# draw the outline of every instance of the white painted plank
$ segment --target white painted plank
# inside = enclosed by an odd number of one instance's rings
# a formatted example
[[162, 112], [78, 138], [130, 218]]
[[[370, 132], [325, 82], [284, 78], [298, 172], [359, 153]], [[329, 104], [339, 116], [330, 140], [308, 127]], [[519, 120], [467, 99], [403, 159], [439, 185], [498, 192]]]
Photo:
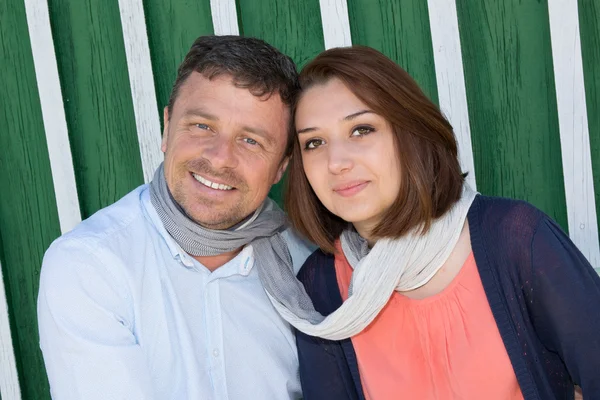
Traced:
[[570, 0], [549, 0], [548, 5], [555, 82], [565, 189], [570, 237], [595, 268], [600, 268], [600, 251], [596, 213], [586, 104], [581, 49], [577, 2]]
[[320, 8], [323, 30], [325, 48], [328, 49], [335, 47], [340, 47], [351, 46], [352, 44], [347, 4], [346, 0], [320, 0]]
[[428, 0], [429, 15], [439, 100], [441, 109], [452, 125], [458, 142], [460, 163], [463, 171], [468, 172], [467, 182], [476, 191], [476, 182], [470, 128], [461, 49], [455, 0]]
[[25, 0], [26, 13], [38, 88], [53, 180], [60, 226], [63, 233], [69, 231], [79, 223], [81, 219], [72, 158], [57, 66], [47, 4], [46, 1], [32, 0]]
[[0, 397], [4, 400], [20, 400], [21, 397], [15, 358], [10, 330], [8, 315], [8, 309], [2, 271], [2, 267], [0, 264]]
[[162, 161], [160, 124], [147, 34], [142, 0], [119, 0], [119, 7], [125, 47], [131, 91], [133, 102], [135, 118], [143, 172], [145, 182], [149, 182], [152, 178], [156, 169]]
[[239, 35], [238, 20], [235, 0], [211, 0], [210, 2], [213, 25], [215, 35]]

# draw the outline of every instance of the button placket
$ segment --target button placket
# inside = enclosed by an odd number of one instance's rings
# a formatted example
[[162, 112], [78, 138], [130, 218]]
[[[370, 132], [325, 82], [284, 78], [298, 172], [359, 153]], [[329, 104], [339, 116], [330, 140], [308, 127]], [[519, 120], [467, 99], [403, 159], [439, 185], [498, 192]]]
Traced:
[[225, 371], [225, 366], [223, 357], [222, 326], [219, 279], [209, 281], [206, 287], [206, 298], [207, 312], [209, 324], [208, 329], [209, 335], [207, 345], [210, 356], [209, 361], [211, 368], [211, 374], [216, 398], [227, 398], [227, 393]]

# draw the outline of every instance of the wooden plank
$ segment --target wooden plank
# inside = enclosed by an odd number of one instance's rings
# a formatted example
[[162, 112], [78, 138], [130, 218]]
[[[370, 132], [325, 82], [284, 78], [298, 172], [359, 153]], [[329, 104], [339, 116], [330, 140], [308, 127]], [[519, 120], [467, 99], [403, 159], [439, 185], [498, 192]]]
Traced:
[[325, 47], [327, 49], [335, 47], [343, 47], [352, 45], [348, 13], [348, 8], [346, 0], [319, 0]]
[[[318, 0], [308, 0], [300, 2], [292, 0], [239, 0], [239, 7], [240, 23], [243, 35], [261, 38], [291, 57], [300, 69], [324, 49], [323, 27], [322, 29]], [[281, 204], [283, 183], [279, 183], [271, 189], [270, 196]]]
[[551, 39], [561, 144], [561, 150], [569, 230], [571, 238], [593, 266], [600, 269], [600, 252], [592, 170], [582, 61], [577, 3], [567, 0], [549, 0], [548, 6], [550, 21]]
[[[580, 29], [581, 47], [584, 76], [585, 94], [587, 109], [587, 116], [591, 157], [596, 209], [597, 225], [600, 230], [600, 114], [598, 111], [600, 108], [600, 0], [580, 0], [578, 4]], [[600, 265], [597, 270], [600, 271]]]
[[551, 52], [548, 12], [546, 2], [523, 2], [516, 0], [507, 0], [499, 2], [482, 2], [478, 0], [456, 0], [468, 106], [478, 191], [485, 194], [524, 199], [534, 204], [555, 219], [564, 229], [568, 230], [555, 90]]
[[476, 191], [476, 177], [473, 154], [469, 116], [466, 94], [462, 57], [455, 0], [428, 0], [431, 31], [434, 54], [440, 108], [452, 125], [458, 142], [460, 163], [463, 171], [468, 172], [467, 183]]
[[81, 220], [73, 163], [60, 85], [49, 17], [48, 6], [46, 2], [33, 0], [25, 0], [27, 20], [35, 69], [37, 85], [41, 104], [45, 130], [60, 225], [63, 233], [67, 232], [74, 228]]
[[203, 35], [213, 34], [213, 26], [211, 17], [210, 0], [183, 1], [179, 0], [144, 0], [143, 4], [147, 27], [151, 27], [147, 31], [157, 100], [160, 118], [162, 123], [163, 108], [168, 104], [171, 89], [176, 77], [177, 69], [197, 37]]
[[318, 0], [309, 0], [301, 2], [290, 0], [239, 0], [240, 25], [243, 29], [241, 34], [245, 36], [257, 37], [266, 41], [291, 57], [300, 69], [308, 62], [325, 49]]
[[421, 0], [348, 0], [348, 10], [352, 40], [352, 43], [373, 47], [392, 59], [412, 76], [431, 100], [438, 104], [438, 98], [435, 67], [427, 3]]
[[9, 321], [8, 309], [1, 263], [0, 264], [0, 400], [3, 398], [7, 400], [20, 400], [21, 396], [15, 357]]
[[31, 45], [29, 39], [25, 6], [22, 0], [0, 0], [0, 104], [0, 124], [4, 132], [0, 137], [0, 147], [2, 151], [0, 158], [0, 187], [2, 191], [0, 205], [0, 251], [2, 259], [3, 278], [17, 369], [19, 376], [22, 399], [46, 400], [50, 398], [48, 385], [39, 344], [37, 329], [36, 303], [42, 257], [50, 242], [60, 234], [60, 229], [42, 113], [36, 81]]
[[83, 219], [119, 199], [134, 188], [144, 182], [143, 178], [133, 105], [131, 95], [118, 1], [92, 0], [49, 0], [50, 19], [53, 33], [72, 151]]
[[215, 35], [239, 35], [238, 20], [235, 0], [211, 0], [210, 2], [214, 31]]
[[119, 0], [119, 7], [124, 40], [131, 91], [141, 158], [141, 163], [145, 182], [151, 181], [155, 171], [163, 160], [161, 149], [161, 131], [151, 61], [142, 0]]

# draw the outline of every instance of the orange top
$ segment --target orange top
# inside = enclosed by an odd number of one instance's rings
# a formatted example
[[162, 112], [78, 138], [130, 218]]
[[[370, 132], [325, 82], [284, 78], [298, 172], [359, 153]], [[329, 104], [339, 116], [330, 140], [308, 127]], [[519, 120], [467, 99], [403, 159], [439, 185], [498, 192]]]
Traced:
[[[357, 356], [363, 389], [368, 400], [382, 400], [403, 398], [424, 400], [465, 399], [508, 400], [523, 399], [516, 377], [495, 322], [482, 285], [473, 254], [471, 253], [459, 273], [443, 291], [433, 296], [419, 300], [411, 299], [396, 292], [375, 320], [364, 330], [351, 339]], [[334, 259], [338, 283], [343, 299], [347, 298], [352, 269], [340, 250]]]

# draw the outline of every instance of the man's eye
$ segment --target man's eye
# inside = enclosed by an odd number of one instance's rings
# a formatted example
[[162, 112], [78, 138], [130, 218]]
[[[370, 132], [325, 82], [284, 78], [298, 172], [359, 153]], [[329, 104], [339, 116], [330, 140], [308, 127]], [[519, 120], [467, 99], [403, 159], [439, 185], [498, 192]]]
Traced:
[[199, 129], [206, 130], [210, 130], [210, 127], [208, 125], [204, 124], [195, 124]]
[[304, 147], [307, 151], [308, 150], [314, 149], [324, 144], [322, 139], [311, 139], [306, 142]]
[[253, 145], [258, 145], [258, 142], [255, 140], [251, 138], [245, 138], [244, 141], [249, 144], [255, 146]]

